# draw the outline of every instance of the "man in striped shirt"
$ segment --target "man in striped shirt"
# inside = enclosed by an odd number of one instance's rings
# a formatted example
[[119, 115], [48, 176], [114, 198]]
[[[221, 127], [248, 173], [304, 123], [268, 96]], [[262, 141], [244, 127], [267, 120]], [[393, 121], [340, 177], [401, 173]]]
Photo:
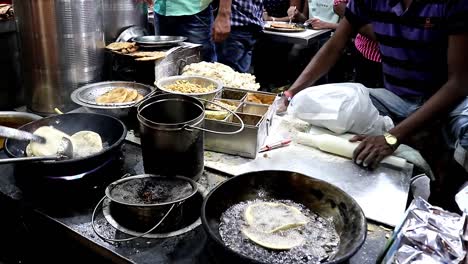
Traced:
[[358, 31], [379, 41], [382, 59], [385, 89], [370, 89], [371, 99], [382, 114], [390, 115], [397, 124], [386, 136], [357, 136], [352, 141], [362, 141], [354, 153], [355, 163], [365, 166], [375, 166], [386, 156], [391, 155], [399, 144], [407, 142], [408, 138], [422, 127], [442, 118], [447, 124], [445, 130], [455, 151], [455, 158], [467, 171], [468, 126], [468, 0], [351, 0], [335, 34], [314, 57], [298, 79], [285, 94], [285, 102], [301, 90], [310, 86], [330, 69], [338, 59], [347, 42]]
[[230, 6], [230, 9], [221, 10], [228, 17], [230, 17], [230, 33], [226, 40], [223, 41], [216, 44], [216, 49], [218, 60], [218, 62], [225, 64], [240, 72], [246, 72], [250, 69], [253, 48], [256, 41], [257, 36], [261, 31], [263, 27], [263, 0], [220, 0], [220, 2], [224, 2], [226, 6]]

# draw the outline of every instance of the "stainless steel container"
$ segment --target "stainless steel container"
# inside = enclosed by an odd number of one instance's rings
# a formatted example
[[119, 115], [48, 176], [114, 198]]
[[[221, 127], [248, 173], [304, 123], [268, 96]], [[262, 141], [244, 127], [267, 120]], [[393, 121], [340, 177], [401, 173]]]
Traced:
[[104, 35], [102, 15], [102, 1], [90, 0], [14, 0], [14, 6], [20, 38], [23, 75], [27, 106], [32, 111], [46, 114], [53, 113], [53, 109], [57, 107], [64, 111], [68, 111], [76, 107], [70, 100], [70, 95], [72, 91], [81, 86], [90, 83], [100, 81], [103, 69], [104, 55]]
[[[274, 102], [276, 95], [271, 93], [254, 91], [248, 92], [247, 91], [233, 88], [224, 88], [222, 92], [217, 95], [216, 101], [226, 102], [237, 106], [236, 112], [245, 123], [245, 129], [238, 134], [230, 136], [207, 133], [205, 139], [205, 149], [207, 150], [250, 158], [256, 158], [258, 152], [265, 142], [269, 132], [276, 109]], [[205, 128], [212, 130], [216, 130], [227, 131], [232, 130], [240, 126], [237, 120], [231, 114], [222, 120], [205, 119]], [[258, 99], [266, 100], [262, 104], [249, 101], [249, 94], [254, 96]]]
[[141, 144], [142, 148], [144, 169], [146, 173], [170, 176], [184, 176], [196, 180], [200, 178], [204, 168], [203, 131], [194, 128], [202, 128], [205, 115], [204, 110], [204, 105], [198, 99], [185, 95], [165, 94], [152, 97], [142, 102], [138, 109], [138, 118], [140, 125]]
[[106, 43], [110, 43], [116, 40], [117, 37], [126, 29], [132, 26], [139, 26], [145, 28], [147, 27], [147, 5], [141, 2], [133, 0], [103, 0], [103, 10], [105, 38]]

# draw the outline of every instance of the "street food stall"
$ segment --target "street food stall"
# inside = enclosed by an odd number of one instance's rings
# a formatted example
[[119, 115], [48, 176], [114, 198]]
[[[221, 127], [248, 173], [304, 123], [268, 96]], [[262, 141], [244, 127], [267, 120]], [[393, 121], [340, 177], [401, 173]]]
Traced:
[[[30, 40], [22, 46], [29, 62], [25, 67], [25, 88], [31, 96], [26, 108], [46, 117], [20, 111], [0, 112], [0, 172], [0, 208], [7, 208], [0, 225], [9, 245], [0, 242], [0, 247], [10, 248], [13, 256], [6, 260], [30, 262], [37, 260], [112, 263], [348, 263], [364, 264], [404, 259], [410, 243], [402, 238], [412, 237], [407, 227], [414, 227], [414, 218], [430, 227], [416, 234], [437, 233], [448, 246], [431, 247], [432, 252], [443, 252], [448, 248], [452, 254], [441, 254], [440, 258], [456, 261], [464, 259], [463, 238], [452, 235], [463, 229], [463, 217], [436, 209], [420, 199], [413, 201], [410, 186], [416, 171], [431, 172], [418, 152], [405, 145], [372, 170], [358, 166], [350, 159], [357, 145], [348, 141], [352, 134], [339, 133], [293, 114], [281, 112], [281, 96], [261, 90], [254, 74], [238, 72], [221, 63], [200, 61], [201, 45], [190, 43], [182, 36], [149, 36], [143, 17], [147, 13], [131, 1], [95, 3], [49, 1], [46, 7], [28, 0], [17, 5], [21, 40]], [[326, 30], [296, 29], [294, 33], [265, 28], [264, 33], [274, 41], [310, 45], [331, 32]], [[451, 223], [450, 230], [432, 230], [428, 219], [435, 219], [441, 223]], [[47, 12], [72, 15], [43, 21]], [[30, 9], [37, 6], [42, 16], [26, 18]], [[87, 20], [81, 17], [79, 26], [74, 22], [80, 11], [93, 16]], [[411, 253], [425, 255], [428, 251], [413, 247]], [[132, 19], [120, 20], [115, 14], [131, 14]], [[53, 32], [38, 22], [64, 29]], [[39, 49], [50, 46], [57, 49], [41, 53]], [[422, 209], [426, 218], [416, 218]], [[30, 254], [21, 254], [20, 249], [26, 249]]]

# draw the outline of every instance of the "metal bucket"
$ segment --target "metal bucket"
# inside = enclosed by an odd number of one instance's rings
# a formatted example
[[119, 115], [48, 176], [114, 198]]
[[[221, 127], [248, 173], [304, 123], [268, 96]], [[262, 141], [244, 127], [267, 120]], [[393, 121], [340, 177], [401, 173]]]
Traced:
[[[183, 215], [181, 204], [198, 192], [197, 184], [193, 181], [184, 177], [169, 177], [146, 174], [127, 177], [124, 177], [112, 183], [106, 188], [104, 197], [99, 201], [94, 210], [92, 216], [92, 227], [95, 233], [100, 237], [108, 241], [118, 242], [129, 241], [153, 232], [158, 227], [157, 231], [164, 232], [180, 227]], [[111, 212], [119, 221], [122, 224], [137, 231], [146, 231], [140, 235], [122, 239], [109, 238], [98, 232], [95, 226], [96, 213], [99, 207], [103, 203], [106, 198], [110, 200], [110, 208]]]
[[224, 132], [207, 130], [202, 128], [205, 115], [205, 110], [204, 105], [200, 100], [190, 96], [174, 94], [164, 94], [148, 98], [138, 106], [138, 118], [140, 126], [141, 143], [143, 155], [144, 168], [146, 173], [156, 174], [168, 176], [174, 176], [178, 175], [187, 177], [197, 181], [203, 172], [204, 164], [204, 138], [203, 131], [221, 134], [233, 134], [238, 133], [243, 130], [244, 125], [241, 119], [234, 113], [227, 109], [230, 112], [240, 120], [241, 125], [240, 129], [230, 132]]

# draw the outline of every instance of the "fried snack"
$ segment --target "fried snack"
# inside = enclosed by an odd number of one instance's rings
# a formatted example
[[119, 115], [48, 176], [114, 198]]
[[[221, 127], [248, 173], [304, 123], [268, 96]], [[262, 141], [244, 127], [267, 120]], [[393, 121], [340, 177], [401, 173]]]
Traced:
[[143, 97], [143, 96], [136, 91], [138, 90], [126, 88], [116, 88], [112, 90], [111, 90], [96, 98], [96, 103], [101, 104], [123, 103], [128, 102], [138, 101], [144, 98]]
[[248, 102], [260, 104], [262, 104], [262, 101], [257, 97], [253, 94], [249, 93], [248, 94], [246, 99], [247, 101]]
[[183, 93], [204, 93], [212, 91], [216, 89], [215, 85], [211, 84], [208, 86], [204, 87], [199, 84], [193, 83], [189, 81], [185, 80], [177, 80], [177, 81], [171, 84], [166, 86], [165, 88], [172, 91]]
[[216, 105], [212, 104], [207, 104], [206, 108], [210, 110], [219, 111], [224, 111], [226, 110], [221, 107], [222, 106], [232, 111], [235, 111], [237, 109], [237, 105], [233, 104], [230, 104], [225, 102], [219, 101], [214, 102], [219, 105], [221, 105], [219, 106]]
[[122, 51], [124, 49], [130, 49], [135, 47], [135, 43], [133, 42], [113, 42], [115, 43], [111, 43], [105, 47], [108, 49], [114, 51]]
[[155, 51], [141, 51], [139, 52], [135, 52], [131, 54], [132, 56], [139, 57], [152, 57], [161, 56], [165, 56], [165, 52]]
[[270, 26], [272, 28], [289, 29], [295, 29], [298, 27], [294, 24], [280, 23], [271, 23]]
[[139, 94], [138, 93], [136, 100], [134, 101], [138, 102], [140, 101], [145, 97], [143, 95]]
[[124, 102], [131, 102], [136, 100], [138, 96], [138, 92], [136, 90], [132, 89], [127, 89], [126, 94], [126, 99], [125, 97]]

